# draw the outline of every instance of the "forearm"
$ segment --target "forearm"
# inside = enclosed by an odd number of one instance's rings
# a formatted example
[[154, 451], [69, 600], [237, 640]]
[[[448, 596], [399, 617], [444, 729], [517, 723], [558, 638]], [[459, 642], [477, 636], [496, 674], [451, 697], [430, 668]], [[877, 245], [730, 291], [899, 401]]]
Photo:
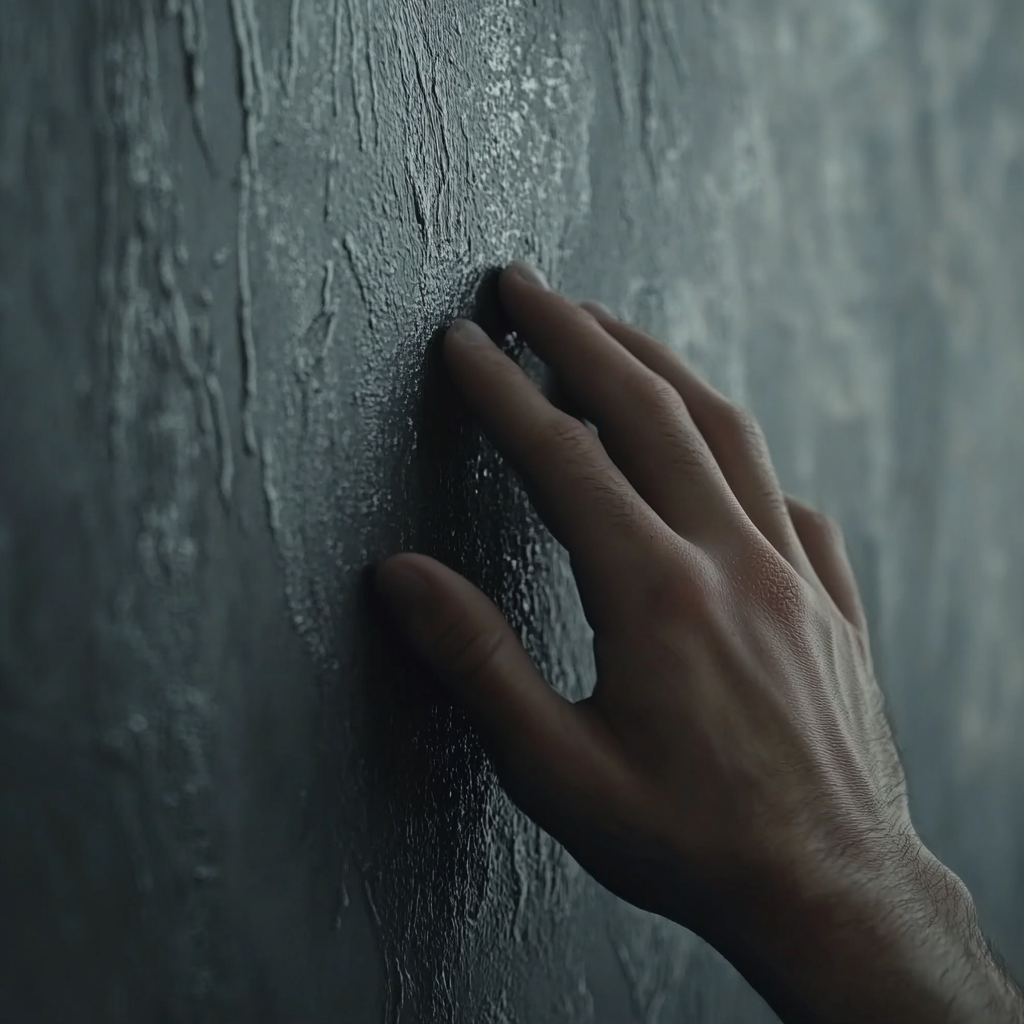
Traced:
[[723, 941], [723, 951], [788, 1024], [1023, 1024], [1024, 997], [993, 955], [980, 929], [971, 897], [962, 882], [924, 850], [896, 879], [867, 878], [856, 884], [813, 893], [790, 890], [788, 899], [772, 899], [743, 938]]

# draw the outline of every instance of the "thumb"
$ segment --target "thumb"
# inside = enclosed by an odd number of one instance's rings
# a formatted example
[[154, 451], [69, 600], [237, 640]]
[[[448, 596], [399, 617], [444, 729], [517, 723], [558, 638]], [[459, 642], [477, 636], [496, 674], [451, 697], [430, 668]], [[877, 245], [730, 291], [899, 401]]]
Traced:
[[[399, 631], [454, 695], [465, 704], [503, 783], [518, 803], [532, 804], [543, 795], [554, 796], [557, 789], [568, 795], [558, 782], [570, 783], [569, 775], [582, 761], [579, 748], [587, 742], [576, 707], [548, 686], [497, 606], [469, 581], [430, 557], [403, 553], [379, 565], [374, 576], [374, 588], [389, 608]], [[523, 806], [531, 814], [535, 808]]]

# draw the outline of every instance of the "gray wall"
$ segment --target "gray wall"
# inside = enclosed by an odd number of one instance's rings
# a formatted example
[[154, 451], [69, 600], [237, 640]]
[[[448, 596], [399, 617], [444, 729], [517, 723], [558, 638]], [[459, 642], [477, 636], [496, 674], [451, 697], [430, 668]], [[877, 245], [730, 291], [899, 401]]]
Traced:
[[772, 1017], [726, 963], [688, 933], [614, 902], [504, 800], [464, 722], [380, 631], [365, 602], [363, 567], [401, 547], [429, 551], [460, 567], [499, 599], [556, 687], [580, 696], [590, 684], [590, 642], [566, 564], [510, 476], [459, 410], [435, 365], [437, 331], [458, 311], [494, 316], [487, 272], [514, 257], [534, 258], [570, 295], [599, 298], [664, 338], [763, 421], [785, 485], [843, 521], [871, 617], [876, 658], [905, 753], [916, 817], [924, 837], [972, 886], [986, 925], [1019, 973], [1024, 965], [1024, 428], [1024, 8], [1018, 0], [452, 0], [0, 0], [0, 940], [4, 1019], [23, 1021], [665, 1022], [767, 1021]]

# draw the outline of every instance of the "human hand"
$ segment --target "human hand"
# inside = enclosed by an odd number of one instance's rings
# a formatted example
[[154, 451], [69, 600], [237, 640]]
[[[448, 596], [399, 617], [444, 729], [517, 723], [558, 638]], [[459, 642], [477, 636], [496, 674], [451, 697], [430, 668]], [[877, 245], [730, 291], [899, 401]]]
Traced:
[[[409, 642], [466, 705], [510, 797], [601, 883], [625, 900], [679, 922], [715, 943], [790, 1020], [891, 1019], [862, 1004], [854, 1017], [834, 961], [848, 954], [846, 934], [906, 968], [898, 984], [917, 992], [922, 955], [944, 964], [961, 953], [948, 936], [974, 917], [963, 885], [928, 853], [911, 823], [903, 774], [874, 675], [864, 614], [839, 530], [830, 520], [782, 493], [757, 422], [696, 376], [668, 348], [596, 307], [583, 308], [529, 280], [529, 269], [514, 264], [500, 276], [500, 293], [507, 315], [598, 432], [556, 408], [477, 326], [461, 320], [445, 337], [445, 356], [451, 375], [493, 443], [512, 462], [550, 530], [567, 549], [594, 639], [597, 676], [592, 697], [573, 705], [547, 686], [497, 607], [466, 580], [425, 555], [399, 554], [378, 567], [377, 584]], [[931, 945], [904, 938], [924, 919], [931, 921]], [[902, 1008], [898, 1019], [974, 1019], [949, 1016], [908, 1017]], [[944, 1006], [941, 995], [910, 1007]]]

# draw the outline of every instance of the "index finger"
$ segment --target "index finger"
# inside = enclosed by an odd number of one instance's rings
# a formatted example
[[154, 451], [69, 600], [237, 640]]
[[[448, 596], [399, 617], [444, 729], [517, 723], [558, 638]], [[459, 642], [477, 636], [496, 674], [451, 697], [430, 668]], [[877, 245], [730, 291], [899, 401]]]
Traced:
[[553, 406], [522, 370], [493, 344], [481, 328], [469, 321], [456, 321], [445, 337], [445, 355], [452, 377], [496, 448], [509, 459], [522, 478], [533, 503], [556, 539], [569, 551], [582, 598], [592, 625], [607, 614], [622, 610], [622, 602], [632, 603], [664, 562], [664, 541], [675, 545], [686, 544], [668, 530], [614, 464], [596, 436], [579, 421]]

